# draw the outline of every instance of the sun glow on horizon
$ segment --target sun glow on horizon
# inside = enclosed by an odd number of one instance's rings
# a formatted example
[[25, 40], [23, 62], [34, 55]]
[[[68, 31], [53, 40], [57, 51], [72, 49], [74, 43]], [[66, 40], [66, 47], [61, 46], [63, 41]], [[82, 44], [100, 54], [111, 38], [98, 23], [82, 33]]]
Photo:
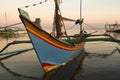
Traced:
[[[31, 5], [35, 3], [39, 3], [41, 1], [45, 1], [43, 0], [27, 0], [29, 1], [23, 0], [11, 0], [13, 1], [7, 0], [0, 0], [0, 27], [6, 25], [5, 20], [5, 11], [7, 14], [7, 25], [12, 24], [22, 21], [19, 18], [19, 14], [17, 9], [20, 8], [24, 9], [25, 10], [29, 13], [32, 20], [34, 21], [34, 19], [40, 17], [42, 19], [41, 24], [51, 27], [53, 22], [54, 12], [54, 0], [49, 0], [43, 4], [38, 5], [33, 7], [27, 8], [22, 8], [27, 5]], [[87, 23], [94, 25], [97, 25], [95, 24], [102, 26], [107, 22], [110, 23], [114, 23], [116, 20], [119, 24], [120, 22], [120, 13], [119, 9], [120, 5], [119, 6], [120, 0], [98, 0], [83, 0], [82, 9], [82, 17], [84, 18], [84, 22]], [[62, 4], [60, 6], [61, 11], [62, 15], [62, 16], [74, 19], [78, 19], [80, 16], [80, 0], [62, 0]]]

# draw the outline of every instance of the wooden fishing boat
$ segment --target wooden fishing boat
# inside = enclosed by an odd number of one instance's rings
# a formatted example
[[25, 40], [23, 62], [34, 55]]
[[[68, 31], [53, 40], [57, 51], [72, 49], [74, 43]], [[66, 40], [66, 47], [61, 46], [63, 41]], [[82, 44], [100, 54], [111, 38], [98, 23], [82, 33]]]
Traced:
[[[19, 8], [20, 18], [26, 28], [27, 31], [31, 41], [32, 41], [33, 46], [35, 50], [39, 60], [45, 73], [44, 77], [42, 78], [45, 80], [69, 80], [71, 79], [82, 62], [85, 56], [84, 47], [85, 44], [83, 40], [83, 32], [84, 32], [82, 28], [82, 20], [84, 19], [80, 18], [78, 21], [78, 18], [75, 22], [77, 26], [78, 23], [80, 26], [80, 34], [71, 36], [72, 35], [68, 36], [65, 32], [66, 36], [62, 36], [61, 29], [60, 30], [61, 25], [60, 20], [63, 19], [60, 15], [59, 10], [59, 6], [58, 4], [59, 0], [54, 0], [55, 2], [55, 9], [54, 24], [56, 28], [56, 34], [54, 35], [50, 34], [44, 30], [40, 28], [39, 24], [31, 21], [29, 16], [27, 12]], [[65, 20], [69, 20], [71, 19], [66, 19], [65, 17]]]
[[115, 32], [120, 33], [120, 24], [117, 24], [117, 22], [114, 24], [106, 24], [105, 26], [105, 30], [108, 32]]

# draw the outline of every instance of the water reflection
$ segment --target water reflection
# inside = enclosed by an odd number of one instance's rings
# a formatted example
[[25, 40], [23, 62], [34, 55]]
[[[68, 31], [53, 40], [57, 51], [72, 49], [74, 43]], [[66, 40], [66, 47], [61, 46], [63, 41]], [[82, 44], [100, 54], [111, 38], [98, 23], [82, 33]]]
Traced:
[[[119, 63], [120, 61], [119, 59], [120, 55], [120, 51], [119, 51], [120, 49], [117, 47], [110, 52], [104, 52], [106, 51], [102, 52], [95, 52], [94, 54], [94, 51], [90, 52], [86, 52], [86, 56], [84, 61], [83, 62], [83, 63], [80, 67], [77, 74], [75, 76], [73, 80], [119, 80], [120, 78], [118, 74], [120, 74], [119, 70], [120, 71], [119, 65], [120, 67]], [[92, 46], [92, 48], [91, 51], [93, 48]], [[114, 76], [113, 74], [114, 72]]]
[[[41, 65], [40, 65], [36, 55], [33, 53], [35, 53], [34, 51], [30, 41], [29, 40], [28, 36], [23, 36], [25, 37], [9, 38], [7, 41], [5, 38], [1, 38], [0, 36], [0, 72], [3, 72], [0, 75], [0, 80], [8, 80], [8, 78], [10, 79], [17, 80], [15, 79], [20, 80], [42, 80], [43, 70], [41, 69]], [[26, 45], [25, 43], [29, 43], [31, 44]], [[21, 44], [22, 43], [24, 44]], [[10, 74], [12, 75], [9, 75]]]
[[86, 52], [86, 56], [89, 58], [97, 57], [98, 58], [106, 58], [110, 56], [111, 56], [116, 53], [117, 50], [120, 54], [120, 50], [117, 46], [116, 49], [114, 49], [111, 53], [107, 54], [103, 53], [104, 54], [98, 53], [94, 53]]
[[0, 64], [2, 68], [6, 70], [6, 71], [14, 76], [27, 78], [34, 79], [41, 80], [41, 78], [30, 76], [28, 76], [14, 72], [12, 71], [4, 65], [4, 63], [0, 61]]
[[[94, 52], [94, 47], [91, 47], [91, 44], [89, 47], [93, 48], [88, 51], [93, 51], [91, 52], [86, 52], [87, 54], [86, 58], [90, 58], [88, 59], [86, 59], [83, 64], [79, 67], [79, 71], [78, 69], [77, 72], [73, 80], [96, 80], [102, 77], [100, 76], [100, 77], [96, 74], [97, 70], [99, 75], [101, 72], [101, 75], [103, 74], [107, 76], [111, 76], [111, 74], [107, 74], [107, 75], [104, 73], [105, 69], [103, 71], [104, 63], [103, 65], [104, 61], [103, 63], [102, 60], [103, 58], [107, 63], [111, 63], [110, 65], [105, 64], [107, 65], [107, 69], [106, 69], [107, 71], [110, 67], [110, 70], [109, 71], [113, 70], [112, 71], [115, 69], [111, 69], [110, 66], [112, 66], [113, 68], [114, 63], [113, 65], [111, 61], [109, 61], [108, 57], [109, 57], [116, 53], [117, 55], [118, 51], [120, 54], [120, 49], [114, 45], [114, 44], [109, 43], [112, 45], [108, 45], [108, 46], [106, 44], [102, 45], [97, 45], [98, 46], [105, 46], [103, 45], [107, 46], [108, 49], [109, 47], [109, 50], [111, 50], [110, 46], [112, 46], [113, 49], [113, 47], [113, 45], [117, 48], [114, 49], [110, 52], [108, 51], [109, 52], [108, 55], [105, 51], [105, 53], [96, 53], [99, 52], [99, 50], [96, 51], [98, 52], [94, 53], [93, 50]], [[17, 55], [21, 54], [22, 53], [26, 53], [24, 52], [17, 52], [9, 55], [3, 56], [2, 57], [1, 59], [0, 57], [0, 64], [1, 68], [5, 69], [6, 71], [16, 77], [22, 77], [23, 79], [24, 80], [26, 79], [24, 78], [29, 79], [41, 80], [41, 78], [34, 76], [27, 76], [25, 73], [25, 76], [23, 72], [23, 74], [18, 73], [14, 71], [12, 71], [11, 66], [10, 68], [6, 62], [6, 66], [4, 62], [3, 64], [3, 60], [5, 60]], [[100, 58], [100, 61], [97, 61], [96, 58]], [[119, 73], [119, 69], [117, 70], [116, 70], [118, 67], [117, 68], [115, 67], [116, 72], [118, 71]], [[93, 62], [94, 64], [89, 64], [90, 62], [91, 59], [91, 63]], [[94, 77], [97, 79], [90, 79], [88, 78], [93, 78]], [[103, 66], [99, 66], [98, 63], [102, 65]], [[119, 60], [118, 59], [118, 63], [117, 65], [119, 66], [118, 64], [119, 64]], [[105, 42], [100, 42], [100, 44], [103, 43]], [[103, 50], [99, 48], [98, 48], [95, 49], [98, 49]], [[99, 71], [99, 69], [101, 69], [103, 70]], [[90, 75], [92, 77], [89, 77], [89, 73]], [[31, 67], [31, 69], [35, 69], [33, 68]], [[97, 68], [96, 70], [95, 67], [97, 67]], [[101, 68], [98, 69], [98, 67], [99, 67]], [[105, 47], [102, 48], [105, 49], [103, 48], [107, 48]], [[119, 36], [118, 38], [120, 38]], [[96, 45], [96, 43], [94, 44]], [[112, 58], [114, 58], [113, 56]], [[17, 60], [16, 58], [15, 60]], [[117, 63], [117, 61], [115, 62]], [[92, 67], [90, 66], [92, 65]], [[24, 68], [23, 70], [25, 70]], [[4, 75], [6, 75], [5, 73]], [[12, 79], [14, 80], [14, 78]], [[98, 77], [95, 77], [96, 76]]]
[[41, 78], [37, 77], [24, 75], [13, 71], [11, 70], [6, 66], [4, 64], [2, 61], [10, 58], [14, 56], [18, 55], [22, 53], [29, 52], [27, 51], [33, 50], [33, 48], [28, 50], [18, 52], [10, 55], [8, 55], [4, 57], [0, 58], [0, 63], [1, 67], [7, 71], [9, 73], [16, 77], [21, 77], [25, 78], [34, 79], [41, 80]]
[[[76, 73], [74, 74], [76, 74], [72, 80], [78, 80], [78, 78], [76, 79], [77, 74], [79, 74], [79, 80], [82, 80], [84, 77], [83, 72], [84, 74], [84, 67], [83, 62], [79, 67]], [[82, 74], [81, 75], [81, 73], [82, 73]]]
[[24, 51], [19, 51], [15, 53], [11, 53], [10, 55], [0, 58], [0, 61], [5, 60], [11, 57], [18, 55], [22, 53], [24, 53], [28, 51], [33, 50], [33, 48], [29, 48], [31, 49], [22, 50]]

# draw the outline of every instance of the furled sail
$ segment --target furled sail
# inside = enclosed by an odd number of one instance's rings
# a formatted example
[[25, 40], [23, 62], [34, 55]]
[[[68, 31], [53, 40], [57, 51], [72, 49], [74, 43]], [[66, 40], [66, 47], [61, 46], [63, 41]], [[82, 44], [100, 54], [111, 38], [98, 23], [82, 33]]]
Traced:
[[55, 0], [55, 9], [54, 16], [53, 27], [51, 35], [54, 37], [56, 36], [55, 33], [55, 29], [58, 37], [59, 36], [63, 35], [62, 34], [61, 28], [62, 26], [62, 17], [59, 12], [59, 6], [62, 2], [62, 0]]

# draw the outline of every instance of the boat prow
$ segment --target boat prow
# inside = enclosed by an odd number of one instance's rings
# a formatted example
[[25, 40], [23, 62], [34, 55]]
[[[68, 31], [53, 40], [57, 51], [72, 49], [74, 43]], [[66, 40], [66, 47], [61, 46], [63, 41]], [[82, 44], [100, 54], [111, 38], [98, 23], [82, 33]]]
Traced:
[[[54, 37], [50, 34], [44, 30], [40, 28], [37, 24], [31, 21], [27, 12], [21, 9], [18, 9], [20, 14], [20, 18], [25, 26], [31, 41], [32, 41], [33, 46], [35, 50], [39, 60], [45, 73], [44, 80], [58, 80], [56, 79], [60, 78], [60, 80], [70, 80], [70, 75], [71, 77], [78, 67], [82, 62], [85, 56], [84, 48], [84, 44], [86, 44], [80, 40], [82, 40], [82, 37], [80, 36], [76, 38], [70, 39], [64, 38], [63, 40], [61, 37], [61, 39]], [[67, 72], [70, 70], [73, 72], [71, 73]], [[66, 76], [66, 77], [63, 75], [59, 75], [61, 74], [65, 74]]]

